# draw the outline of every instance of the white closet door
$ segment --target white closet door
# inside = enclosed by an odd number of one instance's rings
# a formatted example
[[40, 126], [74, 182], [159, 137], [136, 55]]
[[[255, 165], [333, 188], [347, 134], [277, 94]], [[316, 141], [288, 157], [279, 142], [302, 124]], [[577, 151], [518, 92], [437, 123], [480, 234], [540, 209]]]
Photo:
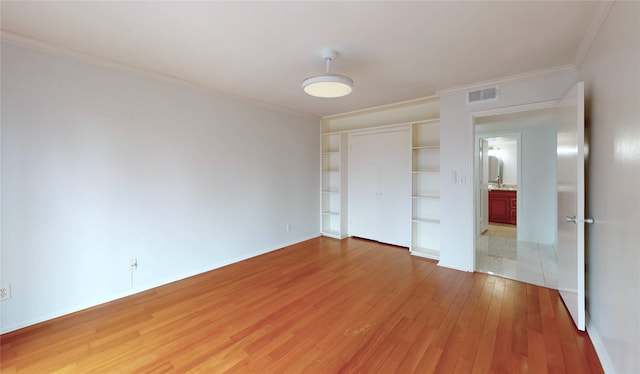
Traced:
[[378, 152], [378, 160], [380, 172], [378, 183], [380, 196], [379, 201], [379, 228], [380, 232], [379, 241], [406, 247], [410, 246], [411, 238], [411, 134], [408, 130], [381, 134]]
[[377, 217], [378, 193], [377, 189], [378, 171], [377, 155], [378, 149], [378, 143], [377, 134], [370, 134], [366, 135], [352, 135], [350, 140], [349, 169], [349, 181], [350, 185], [349, 190], [349, 215], [350, 219], [349, 232], [350, 236], [354, 236], [376, 240], [377, 236], [377, 229], [378, 221]]
[[350, 192], [349, 196], [350, 206], [350, 235], [356, 236], [407, 247], [410, 245], [411, 233], [411, 135], [409, 130], [369, 134], [355, 135], [351, 137], [349, 178], [350, 182]]

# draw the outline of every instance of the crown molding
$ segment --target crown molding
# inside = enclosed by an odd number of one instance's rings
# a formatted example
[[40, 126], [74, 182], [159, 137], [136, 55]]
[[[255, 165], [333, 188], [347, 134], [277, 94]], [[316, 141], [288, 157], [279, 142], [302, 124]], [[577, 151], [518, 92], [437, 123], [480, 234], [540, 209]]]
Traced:
[[607, 17], [615, 1], [603, 1], [598, 3], [598, 7], [593, 15], [582, 40], [576, 53], [575, 60], [575, 66], [580, 66], [588, 53], [592, 45]]
[[321, 120], [329, 120], [371, 113], [399, 108], [416, 105], [423, 104], [431, 103], [439, 100], [438, 95], [431, 95], [429, 96], [398, 102], [360, 109], [352, 111], [335, 114], [331, 115], [323, 116]]
[[154, 71], [91, 55], [68, 48], [55, 45], [19, 34], [4, 30], [0, 30], [0, 41], [17, 46], [60, 57], [66, 58], [108, 70], [123, 72], [140, 76], [153, 80], [162, 82], [176, 86], [186, 88], [206, 94], [250, 104], [274, 111], [300, 116], [306, 118], [320, 120], [319, 116], [303, 112], [300, 112], [258, 100], [245, 97], [239, 96], [191, 81]]
[[436, 94], [439, 96], [447, 94], [476, 89], [483, 88], [487, 86], [492, 86], [504, 83], [509, 83], [543, 78], [564, 73], [573, 73], [577, 72], [576, 66], [572, 65], [564, 65], [540, 70], [519, 74], [508, 76], [493, 80], [489, 80], [451, 88], [439, 90], [436, 90]]
[[197, 89], [205, 88], [195, 83], [150, 70], [95, 56], [65, 47], [58, 46], [39, 40], [5, 30], [1, 30], [0, 35], [0, 40], [6, 43], [48, 54], [71, 59], [75, 61], [85, 63], [105, 69], [131, 73], [142, 74], [150, 78]]

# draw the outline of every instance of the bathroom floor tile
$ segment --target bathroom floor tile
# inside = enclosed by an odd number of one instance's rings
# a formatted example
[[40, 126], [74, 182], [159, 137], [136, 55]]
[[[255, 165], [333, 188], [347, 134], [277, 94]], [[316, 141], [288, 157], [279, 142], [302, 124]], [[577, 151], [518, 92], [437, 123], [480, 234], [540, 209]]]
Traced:
[[[490, 236], [490, 230], [477, 239], [476, 245], [476, 271], [487, 273], [528, 283], [556, 289], [557, 285], [557, 255], [553, 246], [531, 242], [517, 241], [515, 237], [501, 236]], [[512, 228], [513, 232], [515, 233], [515, 228]]]

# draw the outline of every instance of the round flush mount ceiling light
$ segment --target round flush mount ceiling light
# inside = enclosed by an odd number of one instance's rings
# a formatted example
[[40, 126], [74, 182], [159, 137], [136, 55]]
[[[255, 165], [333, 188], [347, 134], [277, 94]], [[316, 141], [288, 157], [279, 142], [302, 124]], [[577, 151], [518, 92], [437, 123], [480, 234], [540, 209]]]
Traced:
[[353, 80], [347, 76], [330, 73], [330, 63], [336, 58], [337, 54], [336, 50], [326, 49], [321, 52], [322, 57], [326, 62], [326, 72], [324, 75], [320, 75], [308, 78], [303, 81], [302, 86], [303, 90], [308, 94], [312, 96], [324, 98], [335, 98], [344, 96], [350, 94], [353, 89]]

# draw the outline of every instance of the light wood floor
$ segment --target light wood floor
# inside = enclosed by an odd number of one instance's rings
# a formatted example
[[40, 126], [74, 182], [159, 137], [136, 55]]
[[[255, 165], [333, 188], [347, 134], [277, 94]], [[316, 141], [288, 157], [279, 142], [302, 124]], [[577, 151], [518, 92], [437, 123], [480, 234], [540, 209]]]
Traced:
[[408, 255], [407, 250], [364, 240], [317, 238], [242, 262], [64, 317], [1, 336], [1, 372], [53, 373], [199, 372], [320, 373], [472, 373], [548, 373], [598, 373], [602, 370], [588, 335], [576, 330], [556, 291], [485, 274], [461, 272], [436, 266], [436, 262]]

